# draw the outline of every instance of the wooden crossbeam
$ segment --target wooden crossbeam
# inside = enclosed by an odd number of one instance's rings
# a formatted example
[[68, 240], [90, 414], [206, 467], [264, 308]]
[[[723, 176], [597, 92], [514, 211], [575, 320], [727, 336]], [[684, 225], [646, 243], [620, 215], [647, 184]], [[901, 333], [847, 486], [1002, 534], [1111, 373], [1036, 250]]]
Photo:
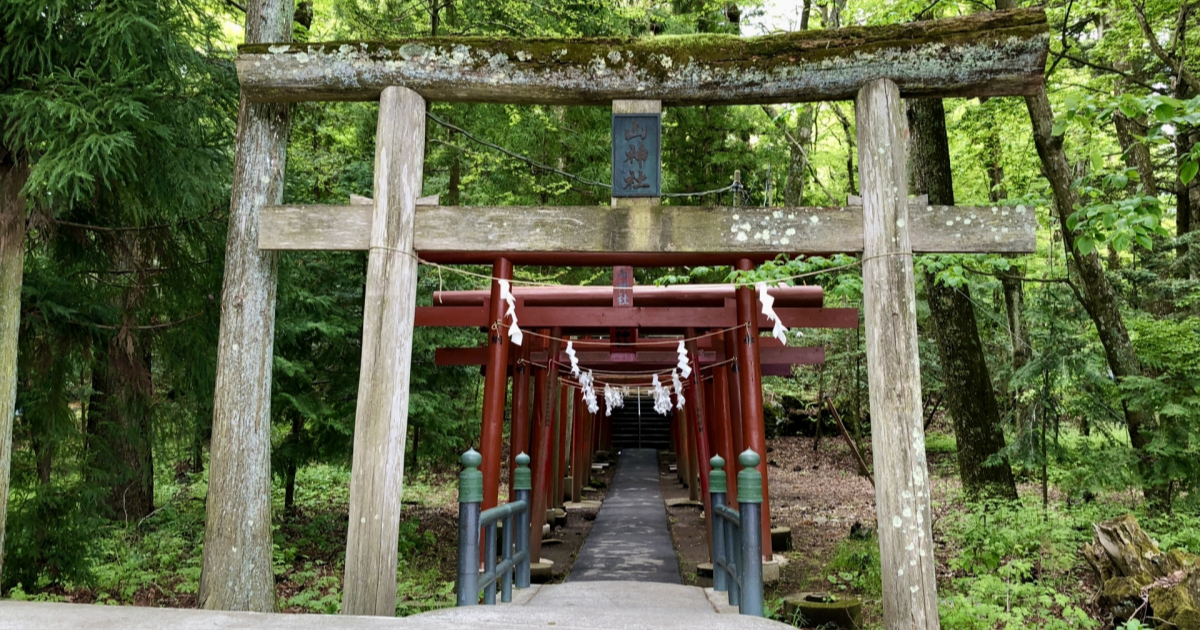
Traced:
[[[727, 328], [737, 325], [736, 308], [702, 307], [524, 307], [517, 310], [519, 324], [524, 328], [560, 326], [566, 330], [624, 327], [648, 330], [678, 330], [685, 325], [700, 328]], [[776, 307], [775, 311], [788, 328], [856, 328], [859, 322], [858, 310], [853, 308], [826, 308]], [[488, 307], [484, 306], [430, 306], [417, 308], [415, 325], [419, 327], [483, 327], [488, 325]], [[758, 325], [769, 329], [773, 324], [760, 312]]]
[[[457, 207], [453, 206], [418, 206], [415, 227], [415, 248], [419, 256], [432, 262], [489, 264], [501, 256], [520, 264], [669, 266], [691, 264], [728, 264], [740, 258], [769, 258], [781, 253], [793, 255], [863, 252], [863, 215], [861, 206], [783, 208], [658, 206]], [[909, 211], [912, 249], [916, 253], [1034, 252], [1037, 222], [1031, 207], [913, 205]], [[259, 247], [264, 250], [368, 250], [372, 206], [279, 205], [262, 208]]]
[[853, 99], [858, 89], [872, 78], [889, 77], [898, 84], [904, 97], [964, 97], [1026, 95], [1041, 84], [1048, 47], [1048, 26], [1042, 8], [982, 13], [936, 21], [789, 33], [747, 38], [717, 35], [634, 38], [566, 39], [418, 38], [387, 42], [355, 42], [248, 44], [240, 46], [236, 64], [242, 91], [252, 102], [340, 101], [375, 100], [386, 86], [410, 87], [429, 101], [608, 105], [615, 99], [659, 100], [668, 105], [749, 104]]

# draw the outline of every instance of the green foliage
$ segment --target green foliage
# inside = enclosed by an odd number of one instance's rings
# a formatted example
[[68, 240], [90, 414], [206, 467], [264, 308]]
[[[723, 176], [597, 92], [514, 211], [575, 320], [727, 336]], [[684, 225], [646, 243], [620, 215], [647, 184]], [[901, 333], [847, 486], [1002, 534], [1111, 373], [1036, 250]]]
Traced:
[[869, 597], [879, 597], [882, 590], [882, 583], [880, 563], [879, 543], [874, 535], [864, 540], [848, 538], [839, 543], [830, 562], [825, 569], [826, 577], [831, 589], [838, 591], [849, 591]]
[[61, 483], [41, 486], [36, 492], [16, 493], [11, 499], [7, 522], [5, 562], [3, 568], [4, 585], [17, 585], [29, 592], [52, 585], [89, 582], [93, 577], [89, 556], [97, 534], [96, 529], [100, 521], [93, 507], [94, 498], [78, 484]]

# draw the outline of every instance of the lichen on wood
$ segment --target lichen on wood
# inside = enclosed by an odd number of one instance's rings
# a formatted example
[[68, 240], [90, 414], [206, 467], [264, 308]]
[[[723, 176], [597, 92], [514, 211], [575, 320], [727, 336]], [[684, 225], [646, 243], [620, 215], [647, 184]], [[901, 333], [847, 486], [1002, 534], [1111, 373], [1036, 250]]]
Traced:
[[448, 101], [606, 105], [615, 99], [652, 99], [672, 105], [762, 103], [852, 99], [864, 82], [884, 76], [896, 82], [904, 96], [995, 96], [1028, 94], [1041, 83], [1048, 43], [1046, 18], [1042, 9], [1019, 9], [926, 22], [788, 33], [746, 38], [713, 34], [644, 38], [564, 39], [516, 39], [469, 37], [315, 43], [246, 44], [240, 47], [237, 65], [243, 91], [254, 101], [374, 100], [389, 85], [405, 86], [434, 101]]

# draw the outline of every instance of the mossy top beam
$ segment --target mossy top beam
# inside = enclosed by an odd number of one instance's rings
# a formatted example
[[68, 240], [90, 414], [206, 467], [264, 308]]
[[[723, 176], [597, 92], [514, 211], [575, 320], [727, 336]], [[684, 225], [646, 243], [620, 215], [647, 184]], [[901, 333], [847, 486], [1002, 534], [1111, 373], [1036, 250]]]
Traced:
[[904, 96], [973, 97], [1029, 94], [1041, 82], [1048, 48], [1048, 27], [1042, 9], [1018, 9], [906, 24], [788, 33], [746, 38], [724, 35], [665, 36], [648, 38], [567, 39], [423, 38], [386, 42], [243, 44], [239, 49], [237, 69], [243, 91], [252, 102], [342, 101], [373, 100], [389, 85], [407, 86], [431, 101], [609, 105], [613, 99], [652, 99], [673, 105], [734, 104], [848, 100], [869, 80], [886, 77], [898, 84]]

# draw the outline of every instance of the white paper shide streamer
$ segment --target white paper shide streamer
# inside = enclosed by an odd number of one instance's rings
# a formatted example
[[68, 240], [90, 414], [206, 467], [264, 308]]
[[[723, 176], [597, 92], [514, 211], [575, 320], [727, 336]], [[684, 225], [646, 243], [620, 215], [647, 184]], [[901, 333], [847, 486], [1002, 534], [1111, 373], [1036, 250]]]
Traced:
[[512, 343], [519, 346], [522, 344], [523, 334], [518, 325], [518, 320], [515, 309], [515, 297], [511, 290], [511, 285], [509, 281], [501, 279], [496, 280], [500, 287], [500, 298], [507, 303], [507, 307], [505, 315], [510, 318], [511, 322], [508, 330], [508, 334]]
[[624, 397], [624, 393], [621, 388], [613, 387], [609, 384], [605, 382], [604, 389], [604, 393], [606, 404], [606, 416], [611, 416], [613, 409], [623, 407]]
[[681, 339], [677, 348], [678, 358], [678, 362], [677, 367], [683, 378], [688, 378], [692, 371], [688, 359], [688, 352], [685, 346], [685, 342]]
[[661, 415], [667, 415], [671, 412], [672, 405], [669, 392], [662, 384], [659, 379], [657, 374], [652, 376], [652, 384], [654, 388], [654, 410]]
[[775, 298], [769, 294], [767, 286], [765, 282], [759, 282], [755, 286], [763, 306], [762, 312], [769, 320], [773, 322], [773, 328], [772, 335], [782, 343], [787, 345], [787, 338], [788, 328], [783, 325], [779, 317], [774, 311], [773, 306]]
[[568, 341], [565, 353], [569, 359], [571, 367], [570, 369], [571, 373], [574, 377], [579, 378], [581, 373], [579, 366], [579, 362], [571, 341]]
[[596, 414], [599, 409], [594, 383], [594, 379], [591, 369], [578, 376], [583, 397], [589, 413]]
[[685, 399], [682, 393], [683, 389], [678, 371], [674, 370], [672, 372], [672, 381], [675, 392], [676, 400], [676, 409], [683, 409], [685, 404]]

